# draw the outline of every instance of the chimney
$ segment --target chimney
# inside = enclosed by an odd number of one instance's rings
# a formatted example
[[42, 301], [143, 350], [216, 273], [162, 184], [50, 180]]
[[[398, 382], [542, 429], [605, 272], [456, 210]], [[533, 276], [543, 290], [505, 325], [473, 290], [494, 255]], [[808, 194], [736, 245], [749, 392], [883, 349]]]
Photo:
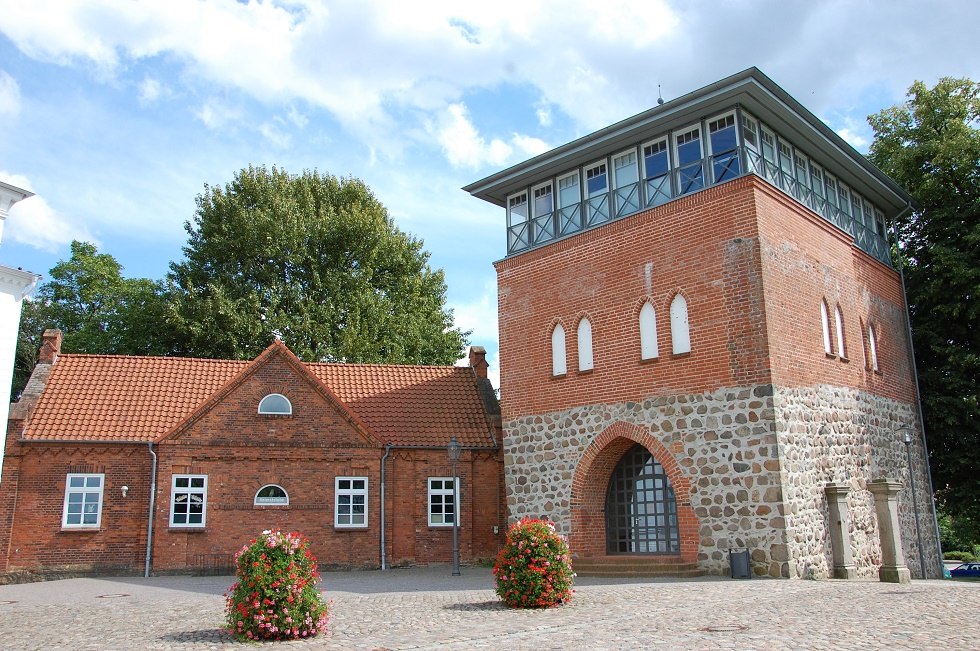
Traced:
[[38, 364], [54, 364], [60, 352], [62, 340], [62, 332], [58, 329], [49, 329], [44, 331], [42, 338], [42, 344], [38, 358]]
[[486, 355], [486, 351], [484, 347], [480, 346], [471, 346], [469, 352], [469, 361], [470, 367], [474, 369], [478, 378], [486, 379], [488, 371], [488, 364], [485, 359]]

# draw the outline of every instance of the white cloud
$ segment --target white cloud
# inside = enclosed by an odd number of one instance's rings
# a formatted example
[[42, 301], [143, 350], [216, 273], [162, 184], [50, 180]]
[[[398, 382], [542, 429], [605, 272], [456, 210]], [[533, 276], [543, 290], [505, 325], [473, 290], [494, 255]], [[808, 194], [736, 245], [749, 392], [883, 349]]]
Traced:
[[292, 139], [289, 133], [284, 131], [278, 124], [267, 122], [261, 125], [259, 130], [263, 137], [274, 147], [280, 149], [288, 149], [292, 143]]
[[21, 103], [21, 98], [19, 86], [14, 78], [4, 71], [0, 69], [0, 117], [5, 117], [9, 118], [16, 117], [20, 111]]
[[844, 127], [837, 130], [838, 135], [850, 144], [856, 149], [861, 150], [865, 150], [870, 143], [868, 139], [859, 133], [849, 127]]
[[241, 111], [234, 107], [229, 106], [221, 101], [213, 98], [206, 101], [195, 114], [197, 118], [203, 122], [208, 128], [216, 130], [221, 128], [230, 123], [236, 122], [241, 115]]
[[162, 98], [168, 97], [170, 93], [169, 89], [158, 80], [147, 76], [143, 80], [139, 85], [139, 100], [142, 105], [150, 105]]
[[458, 103], [449, 106], [440, 117], [437, 124], [430, 124], [429, 132], [440, 145], [448, 161], [455, 167], [462, 167], [476, 169], [486, 164], [500, 166], [514, 159], [517, 152], [522, 158], [535, 155], [548, 150], [549, 146], [539, 138], [516, 133], [511, 134], [510, 143], [498, 138], [493, 138], [488, 141], [479, 133], [472, 123], [465, 105]]
[[[499, 351], [497, 345], [498, 331], [496, 281], [494, 278], [485, 285], [482, 293], [475, 297], [473, 301], [451, 305], [456, 325], [465, 331], [472, 330], [470, 340], [472, 344], [484, 346], [487, 350], [487, 360], [490, 365], [488, 371], [488, 376], [494, 387], [499, 388]], [[468, 357], [464, 357], [456, 364], [461, 365], [468, 365]]]
[[[90, 232], [84, 227], [72, 223], [71, 219], [52, 208], [43, 197], [36, 195], [15, 203], [9, 211], [3, 233], [4, 238], [48, 252], [54, 253], [74, 240], [97, 242]], [[32, 186], [29, 179], [21, 175], [9, 174], [0, 170], [0, 177], [10, 184], [30, 191]]]

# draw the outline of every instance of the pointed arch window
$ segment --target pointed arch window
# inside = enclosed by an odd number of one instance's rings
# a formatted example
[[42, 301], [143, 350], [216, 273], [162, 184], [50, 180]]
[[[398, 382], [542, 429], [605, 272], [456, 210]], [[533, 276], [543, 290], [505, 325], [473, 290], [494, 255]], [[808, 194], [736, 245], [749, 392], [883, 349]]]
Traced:
[[868, 352], [868, 364], [870, 369], [875, 372], [880, 372], [877, 347], [877, 341], [873, 325], [869, 325], [867, 330]]
[[670, 307], [671, 338], [672, 342], [672, 350], [674, 355], [688, 353], [691, 351], [687, 301], [681, 294], [677, 294], [672, 301]]
[[292, 406], [290, 401], [284, 395], [276, 393], [271, 393], [262, 398], [258, 406], [258, 413], [265, 415], [292, 415]]
[[560, 324], [556, 324], [551, 335], [552, 361], [552, 376], [561, 376], [567, 374], [566, 355], [566, 345], [564, 327]]
[[835, 307], [835, 328], [837, 344], [837, 351], [840, 358], [845, 359], [847, 358], [844, 334], [844, 331], [842, 313], [839, 305]]
[[646, 302], [641, 309], [639, 315], [639, 322], [641, 353], [641, 360], [654, 359], [659, 356], [657, 337], [655, 310], [651, 303]]
[[823, 340], [824, 350], [827, 355], [833, 355], [832, 342], [829, 317], [827, 305], [825, 301], [821, 300], [820, 305], [821, 319], [823, 334]]
[[589, 371], [593, 369], [593, 356], [592, 327], [588, 318], [582, 318], [579, 322], [577, 330], [578, 358], [578, 371]]

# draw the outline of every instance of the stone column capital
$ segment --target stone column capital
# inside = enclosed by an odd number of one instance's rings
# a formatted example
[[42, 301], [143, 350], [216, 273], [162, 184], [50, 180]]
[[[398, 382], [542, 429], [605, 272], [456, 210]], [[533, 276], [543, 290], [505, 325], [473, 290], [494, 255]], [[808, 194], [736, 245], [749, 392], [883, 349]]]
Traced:
[[825, 484], [824, 490], [827, 495], [837, 497], [845, 496], [850, 492], [851, 488], [850, 484], [846, 482], [829, 482]]
[[897, 493], [904, 489], [904, 484], [896, 478], [879, 478], [868, 482], [867, 487], [869, 491], [877, 495], [892, 495]]

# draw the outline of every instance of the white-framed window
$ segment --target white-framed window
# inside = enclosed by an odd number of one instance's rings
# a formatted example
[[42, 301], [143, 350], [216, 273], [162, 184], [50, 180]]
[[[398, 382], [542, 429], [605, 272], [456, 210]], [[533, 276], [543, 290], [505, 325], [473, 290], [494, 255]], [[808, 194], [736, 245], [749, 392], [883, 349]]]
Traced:
[[578, 371], [588, 371], [593, 369], [593, 353], [592, 330], [591, 323], [588, 318], [582, 318], [579, 322], [577, 329], [578, 367]]
[[533, 216], [537, 218], [551, 214], [554, 209], [554, 204], [553, 187], [550, 181], [533, 188], [532, 193], [534, 198], [533, 207]]
[[526, 191], [508, 197], [508, 226], [526, 222], [529, 216], [528, 207], [528, 193]]
[[639, 313], [639, 324], [641, 351], [641, 359], [644, 360], [657, 358], [659, 355], [657, 335], [655, 309], [650, 302], [645, 302]]
[[811, 182], [810, 186], [816, 195], [822, 199], [825, 195], [825, 190], [823, 169], [811, 160], [810, 161], [810, 172]]
[[679, 194], [684, 194], [702, 189], [705, 185], [703, 161], [703, 152], [701, 142], [701, 131], [699, 126], [694, 126], [677, 132], [674, 137], [674, 152], [676, 164], [678, 171], [678, 188]]
[[101, 515], [104, 486], [104, 473], [69, 473], [66, 478], [66, 485], [64, 503], [62, 526], [66, 528], [98, 528], [101, 524]]
[[368, 477], [362, 477], [347, 476], [335, 478], [335, 515], [334, 526], [340, 528], [362, 528], [368, 526]]
[[637, 156], [635, 150], [628, 150], [613, 157], [614, 183], [614, 187], [619, 188], [638, 182]]
[[[454, 500], [454, 488], [453, 477], [429, 477], [428, 482], [428, 523], [429, 527], [452, 526], [459, 513], [458, 500]], [[455, 494], [458, 499], [458, 479], [457, 477]]]
[[738, 144], [734, 113], [729, 113], [718, 117], [708, 122], [708, 144], [712, 160], [712, 178], [715, 183], [720, 183], [736, 177], [740, 174], [737, 146]]
[[265, 415], [292, 415], [292, 406], [290, 401], [284, 395], [277, 393], [271, 393], [262, 398], [258, 406], [258, 413]]
[[683, 295], [677, 294], [672, 301], [670, 307], [671, 338], [673, 354], [678, 354], [689, 353], [691, 349], [687, 302]]
[[287, 492], [281, 486], [274, 484], [270, 484], [264, 486], [257, 491], [253, 502], [255, 506], [284, 505], [289, 505], [289, 498]]
[[608, 192], [607, 166], [604, 160], [585, 169], [587, 196], [590, 198]]
[[829, 316], [827, 305], [825, 301], [821, 300], [820, 305], [821, 321], [823, 333], [823, 341], [825, 354], [829, 355], [833, 355], [832, 341]]
[[838, 355], [843, 359], [847, 358], [844, 334], [843, 319], [841, 310], [839, 305], [835, 307], [835, 323]]
[[877, 347], [877, 340], [873, 326], [869, 325], [867, 330], [868, 352], [868, 357], [867, 361], [870, 369], [875, 372], [880, 372]]
[[743, 112], [741, 116], [743, 142], [747, 148], [753, 151], [758, 151], [759, 144], [758, 129], [758, 123], [754, 117], [748, 114]]
[[851, 195], [849, 188], [844, 183], [839, 181], [838, 184], [838, 189], [839, 207], [843, 215], [847, 218], [853, 218], [850, 199]]
[[560, 323], [555, 325], [551, 335], [552, 361], [552, 376], [558, 376], [565, 375], [567, 372], [565, 332], [563, 327]]
[[170, 527], [184, 527], [201, 528], [205, 526], [206, 522], [207, 490], [207, 475], [194, 475], [174, 474], [172, 480]]
[[793, 178], [793, 166], [792, 147], [784, 140], [780, 137], [777, 142], [779, 167], [785, 179], [789, 180]]
[[670, 166], [667, 141], [666, 136], [657, 140], [646, 143], [642, 146], [644, 187], [646, 206], [650, 207], [662, 204], [671, 199], [672, 193], [670, 174]]
[[877, 232], [880, 237], [885, 238], [887, 231], [885, 218], [883, 212], [876, 208], [874, 210]]
[[830, 204], [835, 208], [839, 206], [839, 191], [837, 179], [833, 175], [828, 172], [824, 172], [825, 186], [825, 194]]
[[581, 200], [579, 173], [576, 171], [558, 178], [558, 200], [559, 208], [565, 208], [579, 204]]

